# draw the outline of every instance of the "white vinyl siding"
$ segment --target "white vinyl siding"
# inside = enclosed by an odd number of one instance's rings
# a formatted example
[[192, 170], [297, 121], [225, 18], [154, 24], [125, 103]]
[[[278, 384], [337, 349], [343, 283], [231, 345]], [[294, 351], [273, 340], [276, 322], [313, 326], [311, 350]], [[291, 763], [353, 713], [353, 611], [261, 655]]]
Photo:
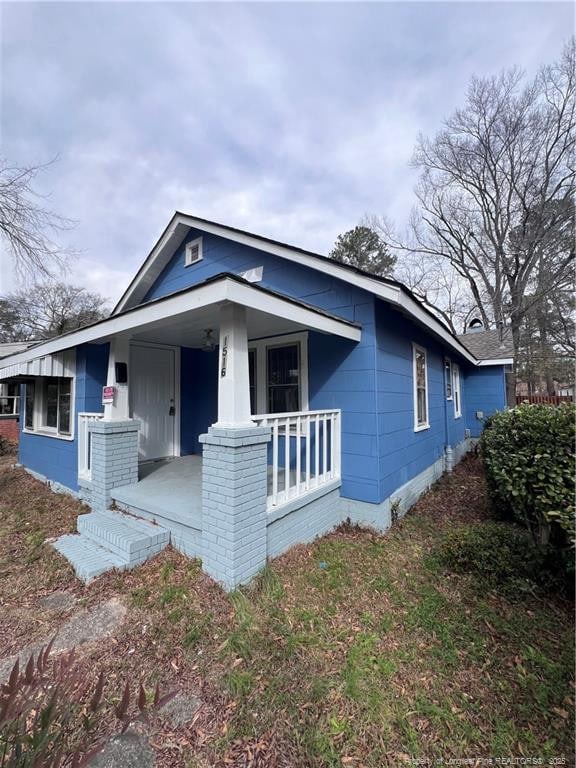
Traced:
[[414, 399], [414, 430], [419, 431], [429, 428], [428, 382], [427, 361], [427, 354], [425, 349], [413, 343], [413, 377]]

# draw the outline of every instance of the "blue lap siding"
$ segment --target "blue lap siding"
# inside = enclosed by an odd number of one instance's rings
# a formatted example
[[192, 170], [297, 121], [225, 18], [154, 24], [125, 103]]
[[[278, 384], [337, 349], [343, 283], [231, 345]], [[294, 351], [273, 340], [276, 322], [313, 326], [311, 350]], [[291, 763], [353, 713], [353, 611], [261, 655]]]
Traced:
[[[341, 408], [343, 412], [342, 435], [342, 493], [353, 498], [375, 502], [379, 501], [376, 406], [375, 339], [374, 298], [371, 294], [321, 272], [219, 237], [192, 231], [148, 292], [146, 300], [157, 298], [203, 281], [210, 277], [225, 272], [238, 273], [259, 266], [263, 266], [263, 278], [260, 285], [304, 301], [348, 319], [362, 324], [362, 340], [357, 344], [322, 334], [309, 332], [309, 409]], [[185, 383], [185, 362], [182, 363], [182, 425], [192, 430], [209, 425], [205, 418], [198, 419], [192, 415], [193, 404], [184, 401], [193, 395], [189, 380]], [[203, 236], [203, 260], [189, 267], [184, 265], [186, 241]], [[211, 391], [206, 415], [215, 412], [214, 390], [208, 377], [204, 381]], [[197, 432], [186, 445], [186, 451], [198, 448]]]
[[101, 345], [82, 345], [76, 349], [75, 403], [74, 420], [74, 439], [64, 439], [45, 435], [29, 433], [23, 430], [24, 419], [20, 419], [22, 427], [19, 444], [19, 460], [21, 464], [53, 481], [73, 490], [78, 490], [78, 461], [77, 416], [79, 412], [102, 412], [101, 389], [106, 380], [106, 373], [108, 357], [108, 344]]
[[[378, 301], [376, 314], [377, 322], [377, 345], [376, 366], [378, 381], [379, 466], [378, 475], [381, 499], [387, 498], [397, 488], [413, 478], [443, 456], [446, 444], [455, 445], [464, 439], [464, 407], [460, 418], [455, 418], [453, 402], [446, 399], [444, 376], [444, 358], [448, 356], [462, 367], [464, 363], [423, 329], [388, 305]], [[413, 342], [424, 348], [427, 354], [429, 429], [414, 431]], [[464, 399], [464, 387], [462, 383], [461, 390]]]
[[[342, 410], [342, 496], [377, 504], [442, 457], [446, 445], [455, 446], [463, 440], [466, 426], [477, 436], [482, 425], [474, 416], [479, 409], [486, 414], [505, 405], [504, 367], [476, 369], [409, 318], [362, 289], [317, 270], [214, 235], [192, 231], [151, 287], [144, 301], [159, 298], [225, 272], [239, 273], [255, 267], [263, 267], [262, 287], [272, 289], [362, 325], [362, 339], [357, 343], [310, 330], [308, 338], [309, 409], [314, 410], [337, 408]], [[217, 420], [218, 353], [181, 348], [180, 412], [181, 454], [201, 453], [198, 436]], [[64, 440], [21, 432], [20, 461], [29, 468], [73, 489], [77, 489], [77, 439]], [[101, 388], [106, 380], [108, 345], [84, 345], [77, 349], [75, 429], [78, 411], [101, 412]], [[415, 433], [412, 348], [413, 341], [426, 349], [428, 370], [429, 429]], [[446, 400], [443, 363], [446, 355], [461, 366], [462, 417], [455, 417], [453, 400]], [[186, 241], [203, 237], [203, 260], [189, 267], [184, 264]]]
[[[467, 428], [471, 429], [471, 437], [478, 437], [482, 430], [484, 419], [496, 411], [504, 408], [506, 404], [506, 370], [504, 366], [490, 366], [471, 369], [467, 372], [465, 384], [467, 394], [465, 415]], [[478, 418], [477, 412], [482, 412], [484, 418]]]

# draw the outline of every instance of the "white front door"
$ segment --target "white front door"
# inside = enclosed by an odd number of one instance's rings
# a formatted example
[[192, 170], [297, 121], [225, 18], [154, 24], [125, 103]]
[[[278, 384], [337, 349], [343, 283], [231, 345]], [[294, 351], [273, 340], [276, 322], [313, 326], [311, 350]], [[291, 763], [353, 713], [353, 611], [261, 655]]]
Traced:
[[141, 346], [134, 344], [131, 347], [129, 381], [129, 387], [132, 418], [140, 420], [139, 445], [139, 457], [146, 460], [172, 456], [176, 455], [175, 444], [176, 431], [175, 372], [175, 349], [152, 346]]

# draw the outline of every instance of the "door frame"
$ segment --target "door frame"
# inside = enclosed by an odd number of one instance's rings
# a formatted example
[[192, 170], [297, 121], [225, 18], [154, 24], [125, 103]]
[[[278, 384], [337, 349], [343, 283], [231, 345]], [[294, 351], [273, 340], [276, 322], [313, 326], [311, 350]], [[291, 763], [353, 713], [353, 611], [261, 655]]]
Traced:
[[[173, 437], [172, 458], [180, 457], [181, 453], [181, 350], [180, 346], [171, 345], [153, 342], [136, 340], [130, 341], [130, 352], [134, 346], [169, 350], [174, 353], [174, 402], [175, 408]], [[129, 401], [130, 413], [132, 418], [132, 403]], [[129, 385], [130, 387], [131, 366], [130, 362], [129, 373]], [[154, 462], [154, 459], [149, 460]]]

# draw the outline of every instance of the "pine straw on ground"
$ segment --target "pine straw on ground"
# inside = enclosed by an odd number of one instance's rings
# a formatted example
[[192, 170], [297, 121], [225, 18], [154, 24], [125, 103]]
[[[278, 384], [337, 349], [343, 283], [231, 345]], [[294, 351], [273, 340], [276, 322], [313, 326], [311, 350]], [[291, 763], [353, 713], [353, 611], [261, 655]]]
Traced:
[[[160, 766], [243, 766], [274, 768], [301, 766], [398, 766], [416, 758], [552, 757], [572, 758], [573, 662], [572, 607], [559, 599], [526, 598], [512, 603], [495, 593], [483, 592], [467, 578], [440, 571], [431, 554], [445, 532], [455, 526], [487, 519], [489, 512], [481, 468], [476, 458], [468, 457], [384, 536], [349, 525], [309, 545], [299, 545], [271, 563], [252, 586], [226, 596], [201, 570], [199, 564], [169, 549], [134, 572], [107, 574], [86, 587], [78, 584], [64, 560], [40, 540], [73, 529], [81, 504], [51, 492], [20, 470], [0, 468], [0, 556], [1, 592], [0, 652], [3, 657], [29, 641], [52, 632], [68, 613], [42, 610], [39, 599], [58, 588], [72, 592], [83, 606], [116, 594], [128, 605], [128, 618], [116, 636], [84, 648], [78, 662], [93, 680], [104, 669], [111, 700], [119, 698], [124, 680], [197, 694], [204, 702], [190, 725], [175, 730], [157, 718], [151, 737]], [[111, 717], [102, 718], [100, 734], [115, 727]]]

